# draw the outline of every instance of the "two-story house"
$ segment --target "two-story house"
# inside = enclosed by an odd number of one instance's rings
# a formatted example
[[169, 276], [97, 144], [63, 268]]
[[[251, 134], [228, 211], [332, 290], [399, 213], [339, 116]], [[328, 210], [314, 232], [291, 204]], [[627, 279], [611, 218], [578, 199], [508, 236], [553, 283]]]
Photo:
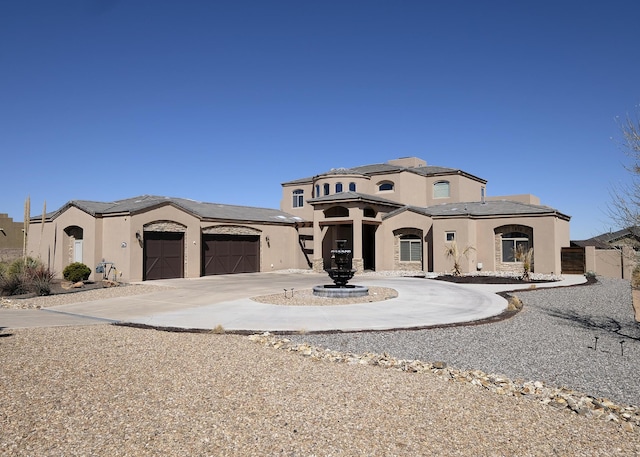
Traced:
[[468, 255], [460, 258], [463, 271], [518, 271], [521, 267], [514, 254], [516, 249], [534, 249], [534, 269], [539, 272], [560, 274], [560, 247], [569, 246], [569, 216], [549, 207], [540, 205], [539, 200], [530, 194], [505, 197], [488, 197], [486, 193], [487, 181], [460, 170], [427, 165], [423, 159], [408, 157], [377, 164], [336, 169], [311, 177], [283, 183], [282, 210], [307, 221], [307, 226], [299, 230], [313, 269], [321, 270], [330, 266], [332, 250], [337, 239], [345, 239], [353, 254], [354, 267], [358, 270], [417, 270], [443, 272], [451, 269], [452, 260], [445, 255], [445, 248], [455, 242], [461, 252], [469, 246]]

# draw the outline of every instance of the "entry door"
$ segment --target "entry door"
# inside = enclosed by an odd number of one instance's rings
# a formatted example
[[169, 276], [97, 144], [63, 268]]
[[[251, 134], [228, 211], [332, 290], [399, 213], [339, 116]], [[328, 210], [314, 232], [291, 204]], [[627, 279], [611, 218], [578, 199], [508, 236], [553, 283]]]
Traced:
[[74, 247], [73, 256], [74, 262], [77, 262], [82, 263], [83, 261], [83, 240], [75, 240], [74, 243]]

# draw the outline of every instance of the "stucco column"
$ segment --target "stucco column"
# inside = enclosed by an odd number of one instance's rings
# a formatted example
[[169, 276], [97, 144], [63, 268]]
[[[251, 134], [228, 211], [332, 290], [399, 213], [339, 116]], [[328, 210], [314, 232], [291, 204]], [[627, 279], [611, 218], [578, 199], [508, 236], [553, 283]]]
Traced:
[[363, 219], [363, 213], [361, 208], [353, 207], [350, 210], [350, 217], [352, 220], [353, 243], [352, 266], [358, 273], [364, 271], [362, 237], [363, 227], [362, 221]]
[[314, 215], [313, 232], [313, 255], [312, 266], [313, 270], [318, 272], [322, 272], [324, 268], [322, 255], [323, 251], [322, 249], [324, 236], [326, 233], [327, 227], [325, 226], [324, 228], [320, 226], [319, 214]]

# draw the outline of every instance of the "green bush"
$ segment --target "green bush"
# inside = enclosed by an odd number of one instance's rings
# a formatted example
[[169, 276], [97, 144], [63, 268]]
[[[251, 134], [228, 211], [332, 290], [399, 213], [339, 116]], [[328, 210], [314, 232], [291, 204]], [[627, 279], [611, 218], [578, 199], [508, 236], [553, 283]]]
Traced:
[[91, 269], [86, 265], [80, 262], [75, 262], [65, 267], [63, 271], [63, 275], [64, 279], [72, 282], [76, 282], [83, 281], [88, 279], [91, 273]]

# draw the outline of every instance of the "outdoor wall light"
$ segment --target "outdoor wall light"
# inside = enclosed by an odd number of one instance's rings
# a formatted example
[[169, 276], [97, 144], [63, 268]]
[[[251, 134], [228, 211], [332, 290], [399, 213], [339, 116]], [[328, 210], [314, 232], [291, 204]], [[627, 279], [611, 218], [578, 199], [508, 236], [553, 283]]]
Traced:
[[135, 236], [138, 241], [142, 241], [142, 236], [140, 232], [141, 231], [137, 231], [135, 235]]
[[0, 228], [0, 232], [2, 232], [4, 236], [8, 236], [7, 235], [4, 229], [2, 228]]

